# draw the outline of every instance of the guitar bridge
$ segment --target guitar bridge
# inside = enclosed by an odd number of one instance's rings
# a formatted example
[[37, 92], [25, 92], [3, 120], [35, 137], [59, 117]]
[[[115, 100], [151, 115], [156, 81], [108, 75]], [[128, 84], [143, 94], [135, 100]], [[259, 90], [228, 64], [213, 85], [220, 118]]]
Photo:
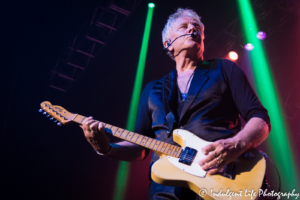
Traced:
[[235, 162], [232, 162], [228, 164], [223, 168], [223, 171], [221, 175], [225, 177], [230, 179], [234, 179], [235, 178], [235, 174], [236, 164]]
[[187, 165], [191, 165], [197, 153], [197, 150], [189, 147], [186, 147], [183, 151], [180, 157], [179, 162], [183, 163]]

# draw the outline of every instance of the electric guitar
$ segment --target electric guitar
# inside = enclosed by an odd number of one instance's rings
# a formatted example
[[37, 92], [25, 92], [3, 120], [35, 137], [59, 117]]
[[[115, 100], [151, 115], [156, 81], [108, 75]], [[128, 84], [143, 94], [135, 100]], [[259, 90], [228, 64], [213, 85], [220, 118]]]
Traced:
[[[259, 195], [259, 190], [262, 185], [266, 167], [265, 158], [255, 149], [251, 149], [231, 163], [226, 165], [221, 172], [215, 175], [209, 175], [199, 166], [198, 162], [206, 156], [201, 152], [201, 148], [211, 143], [200, 138], [188, 131], [176, 128], [173, 132], [173, 140], [181, 147], [163, 142], [108, 124], [102, 122], [105, 126], [106, 130], [114, 136], [155, 151], [161, 157], [153, 165], [151, 169], [151, 175], [153, 180], [158, 183], [164, 185], [185, 187], [189, 188], [199, 195], [204, 199], [218, 199], [222, 200], [235, 199], [256, 199]], [[48, 112], [48, 117], [52, 116], [50, 119], [58, 121], [59, 125], [74, 122], [81, 124], [86, 117], [78, 114], [74, 114], [65, 110], [62, 106], [53, 105], [47, 101], [41, 102], [41, 112], [46, 115]]]

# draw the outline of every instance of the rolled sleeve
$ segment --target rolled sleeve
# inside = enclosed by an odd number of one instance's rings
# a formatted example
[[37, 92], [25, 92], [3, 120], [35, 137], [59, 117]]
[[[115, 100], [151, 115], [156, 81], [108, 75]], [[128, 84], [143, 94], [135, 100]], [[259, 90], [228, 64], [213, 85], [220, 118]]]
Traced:
[[253, 117], [257, 117], [263, 119], [267, 124], [271, 131], [270, 119], [267, 111], [261, 103], [258, 98], [256, 94], [250, 84], [245, 74], [241, 68], [235, 63], [228, 60], [222, 60], [225, 65], [223, 68], [227, 81], [228, 85], [230, 88], [232, 96], [237, 108], [239, 111], [243, 119], [247, 122]]

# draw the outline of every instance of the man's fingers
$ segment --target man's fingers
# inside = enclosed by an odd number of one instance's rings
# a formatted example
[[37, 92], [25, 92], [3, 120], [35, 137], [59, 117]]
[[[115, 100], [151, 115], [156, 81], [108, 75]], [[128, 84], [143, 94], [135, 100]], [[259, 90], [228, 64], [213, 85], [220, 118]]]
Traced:
[[82, 125], [85, 129], [86, 127], [86, 126], [90, 124], [93, 120], [93, 118], [91, 117], [86, 118], [82, 123]]
[[98, 127], [99, 122], [97, 121], [93, 121], [89, 126], [90, 130], [96, 132]]
[[81, 123], [84, 124], [88, 121], [94, 118], [91, 116], [89, 118], [88, 116], [85, 120], [84, 118], [84, 121]]
[[216, 149], [214, 148], [216, 148], [214, 143], [210, 144], [206, 146], [201, 149], [204, 155], [208, 155], [208, 153], [214, 150]]
[[218, 166], [218, 167], [211, 169], [208, 171], [208, 174], [211, 175], [215, 174], [221, 170], [226, 164], [224, 161], [222, 164], [221, 162]]
[[213, 169], [212, 169], [207, 172], [209, 175], [213, 175], [217, 173], [219, 171], [217, 170], [219, 169], [215, 168]]
[[101, 121], [98, 125], [98, 130], [100, 131], [104, 131], [105, 129], [104, 130], [104, 125]]
[[82, 128], [84, 131], [89, 130], [89, 127], [92, 122], [94, 122], [94, 119], [92, 117], [88, 117], [88, 118], [84, 120], [82, 124]]
[[202, 166], [206, 164], [207, 163], [209, 163], [214, 160], [217, 156], [216, 151], [212, 151], [212, 152], [208, 154], [205, 158], [200, 161], [199, 162], [200, 166]]
[[201, 166], [203, 170], [207, 170], [214, 167], [218, 165], [218, 160], [215, 158], [211, 160], [212, 161], [207, 162], [202, 165], [199, 166]]

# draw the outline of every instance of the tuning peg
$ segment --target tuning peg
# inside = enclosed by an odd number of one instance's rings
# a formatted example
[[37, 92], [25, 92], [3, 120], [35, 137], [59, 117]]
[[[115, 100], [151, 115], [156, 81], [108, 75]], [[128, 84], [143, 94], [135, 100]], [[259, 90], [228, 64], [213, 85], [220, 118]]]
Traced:
[[42, 112], [43, 110], [44, 109], [39, 109], [38, 112]]
[[50, 115], [45, 116], [48, 117], [50, 117]]
[[56, 124], [59, 126], [61, 126], [61, 123], [59, 122]]
[[48, 113], [44, 112], [43, 111], [43, 115], [46, 115]]
[[51, 117], [50, 120], [53, 120], [55, 118]]

